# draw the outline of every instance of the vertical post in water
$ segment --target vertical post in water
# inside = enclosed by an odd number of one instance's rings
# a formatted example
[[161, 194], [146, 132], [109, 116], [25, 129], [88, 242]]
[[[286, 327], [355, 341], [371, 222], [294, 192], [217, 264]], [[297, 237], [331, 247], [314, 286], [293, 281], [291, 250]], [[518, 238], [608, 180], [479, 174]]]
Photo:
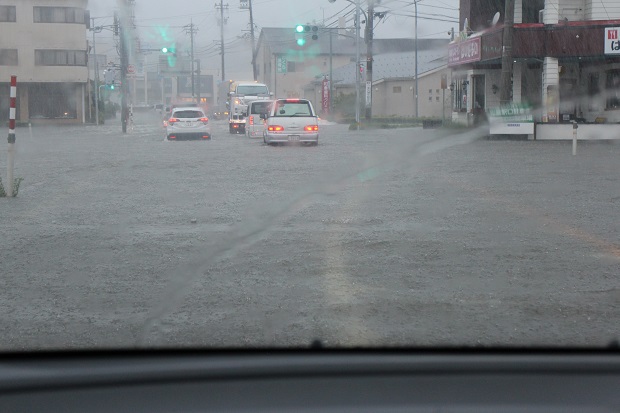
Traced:
[[14, 193], [13, 182], [14, 184], [14, 177], [13, 173], [14, 165], [15, 148], [14, 148], [16, 139], [15, 132], [16, 104], [16, 95], [17, 77], [15, 75], [11, 76], [10, 91], [10, 101], [9, 124], [8, 146], [7, 159], [7, 177], [8, 181], [7, 192], [7, 197], [13, 197]]

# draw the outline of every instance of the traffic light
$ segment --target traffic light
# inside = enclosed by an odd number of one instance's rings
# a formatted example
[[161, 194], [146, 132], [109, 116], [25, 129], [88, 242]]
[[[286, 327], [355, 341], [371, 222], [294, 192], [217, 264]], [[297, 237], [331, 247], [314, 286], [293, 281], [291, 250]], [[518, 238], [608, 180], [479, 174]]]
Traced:
[[318, 27], [316, 26], [311, 26], [312, 38], [314, 40], [318, 40]]
[[108, 85], [113, 84], [116, 78], [116, 72], [114, 68], [110, 68], [104, 71], [104, 80], [106, 85]]
[[175, 56], [176, 56], [176, 49], [173, 47], [165, 47], [165, 46], [161, 48], [161, 52], [164, 54], [169, 54]]
[[318, 40], [318, 26], [313, 26], [299, 24], [295, 26], [296, 41], [297, 45], [301, 47], [305, 45], [307, 41], [307, 37], [311, 37], [312, 40]]

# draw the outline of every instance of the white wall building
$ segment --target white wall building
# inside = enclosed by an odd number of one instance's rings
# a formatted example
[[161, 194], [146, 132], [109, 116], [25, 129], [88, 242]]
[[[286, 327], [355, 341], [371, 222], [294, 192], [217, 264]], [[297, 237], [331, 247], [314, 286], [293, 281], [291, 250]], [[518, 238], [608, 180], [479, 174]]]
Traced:
[[88, 75], [87, 34], [90, 19], [87, 9], [88, 0], [0, 0], [0, 107], [1, 113], [7, 113], [9, 85], [11, 75], [16, 75], [18, 83], [17, 116], [19, 121], [34, 121], [50, 123], [85, 123]]

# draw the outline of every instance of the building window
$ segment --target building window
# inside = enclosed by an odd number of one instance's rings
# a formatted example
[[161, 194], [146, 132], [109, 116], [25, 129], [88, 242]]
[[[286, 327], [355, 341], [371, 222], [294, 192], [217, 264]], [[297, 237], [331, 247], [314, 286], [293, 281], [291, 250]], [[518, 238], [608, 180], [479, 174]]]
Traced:
[[440, 97], [438, 95], [436, 98], [437, 103], [438, 102], [440, 101]]
[[86, 51], [80, 50], [35, 50], [35, 66], [87, 66]]
[[620, 109], [620, 70], [616, 69], [617, 70], [611, 70], [607, 72], [606, 85], [607, 94], [606, 109]]
[[0, 49], [0, 66], [17, 66], [18, 64], [18, 53], [17, 49]]
[[393, 86], [393, 93], [401, 93], [402, 91], [402, 87], [400, 86]]
[[0, 22], [16, 22], [16, 6], [0, 6]]
[[28, 89], [28, 93], [29, 97], [28, 102], [30, 117], [42, 119], [77, 119], [77, 103], [78, 101], [75, 87], [70, 87], [70, 85], [61, 83], [32, 83]]
[[36, 6], [33, 8], [34, 12], [34, 23], [72, 23], [85, 24], [86, 21], [85, 16], [85, 10], [80, 8], [68, 7], [52, 7]]
[[432, 102], [432, 96], [429, 96], [429, 102]]
[[440, 93], [440, 89], [436, 89], [436, 94], [439, 94]]
[[432, 89], [429, 89], [429, 94], [432, 94]]

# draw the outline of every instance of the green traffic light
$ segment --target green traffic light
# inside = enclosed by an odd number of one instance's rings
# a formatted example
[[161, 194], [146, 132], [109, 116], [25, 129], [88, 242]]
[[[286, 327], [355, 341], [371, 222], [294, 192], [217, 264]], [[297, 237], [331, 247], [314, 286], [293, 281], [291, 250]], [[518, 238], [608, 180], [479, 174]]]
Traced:
[[115, 86], [114, 85], [110, 85], [110, 89], [113, 90], [115, 89]]
[[297, 25], [295, 29], [296, 31], [296, 32], [300, 33], [304, 32], [304, 26], [302, 25]]
[[168, 53], [168, 48], [166, 47], [164, 47], [160, 50], [164, 53]]
[[297, 42], [298, 46], [304, 46], [306, 42], [307, 41], [303, 38], [299, 38], [301, 39], [297, 39]]

